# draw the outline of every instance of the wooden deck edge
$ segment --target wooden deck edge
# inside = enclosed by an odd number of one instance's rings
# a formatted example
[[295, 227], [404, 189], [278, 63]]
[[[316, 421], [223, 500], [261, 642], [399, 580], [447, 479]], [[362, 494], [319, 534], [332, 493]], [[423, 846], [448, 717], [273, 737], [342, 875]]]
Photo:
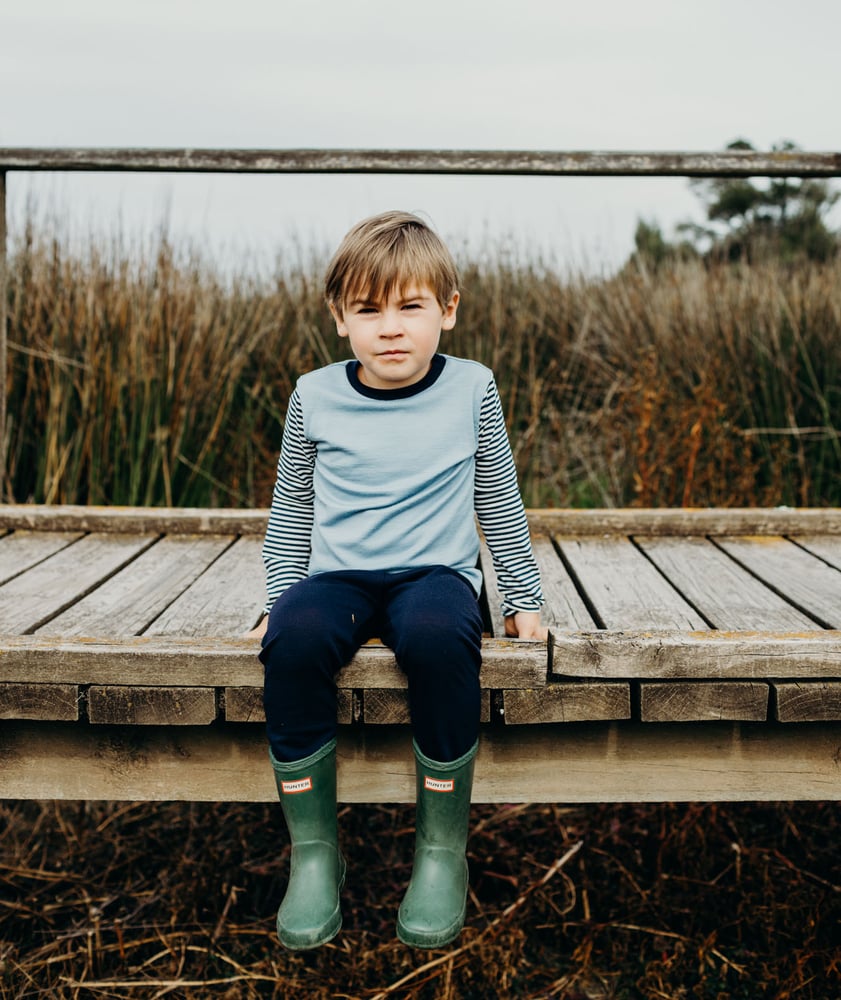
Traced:
[[[841, 800], [841, 722], [796, 727], [724, 724], [649, 726], [621, 723], [527, 726], [484, 731], [477, 760], [474, 802], [583, 802]], [[70, 724], [2, 723], [0, 749], [0, 798], [15, 799], [238, 801], [275, 801], [276, 795], [262, 727], [250, 725], [175, 729], [124, 727], [80, 727]], [[339, 731], [339, 797], [342, 802], [412, 802], [415, 792], [409, 728], [384, 726], [375, 728], [349, 727]]]
[[[527, 514], [532, 532], [549, 534], [596, 535], [613, 533], [659, 535], [762, 535], [824, 533], [841, 535], [841, 508], [680, 508], [645, 509], [629, 508], [603, 509], [546, 509], [528, 509]], [[132, 507], [0, 504], [0, 530], [64, 530], [139, 532], [264, 534], [268, 515], [267, 509]]]
[[[100, 637], [0, 636], [0, 683], [83, 684], [106, 684], [174, 687], [179, 685], [213, 687], [238, 686], [263, 687], [263, 669], [257, 657], [259, 643], [252, 639], [217, 637], [156, 636], [106, 638]], [[483, 687], [535, 687], [546, 683], [549, 671], [549, 647], [548, 642], [484, 638], [482, 678]], [[338, 685], [345, 688], [405, 688], [405, 675], [398, 669], [392, 650], [380, 645], [365, 645], [337, 676]]]
[[[532, 688], [568, 680], [652, 680], [723, 681], [772, 680], [784, 681], [841, 679], [841, 629], [790, 633], [760, 632], [600, 631], [572, 632], [551, 629], [549, 642], [483, 639], [482, 685], [486, 688]], [[223, 687], [228, 686], [262, 686], [263, 677], [254, 640], [173, 636], [106, 638], [69, 638], [26, 636], [0, 636], [0, 683], [96, 684]], [[407, 684], [389, 648], [373, 645], [363, 647], [337, 677], [340, 688], [402, 688]]]
[[573, 632], [551, 629], [553, 678], [560, 679], [574, 677], [594, 679], [669, 679], [734, 681], [739, 680], [784, 680], [841, 678], [841, 630], [819, 630], [802, 632], [646, 631], [611, 631]]

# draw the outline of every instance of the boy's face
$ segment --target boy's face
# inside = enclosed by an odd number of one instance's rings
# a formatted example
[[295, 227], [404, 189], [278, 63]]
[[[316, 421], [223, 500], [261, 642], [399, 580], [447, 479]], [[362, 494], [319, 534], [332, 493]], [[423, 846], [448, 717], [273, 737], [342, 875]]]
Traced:
[[437, 350], [442, 330], [451, 330], [455, 324], [459, 295], [456, 291], [443, 309], [432, 291], [425, 285], [410, 284], [399, 290], [394, 289], [386, 301], [372, 301], [368, 299], [355, 299], [348, 302], [341, 311], [330, 305], [340, 336], [348, 337], [354, 354], [360, 363], [359, 376], [364, 385], [379, 389], [395, 389], [409, 386], [421, 380], [429, 371], [432, 359]]

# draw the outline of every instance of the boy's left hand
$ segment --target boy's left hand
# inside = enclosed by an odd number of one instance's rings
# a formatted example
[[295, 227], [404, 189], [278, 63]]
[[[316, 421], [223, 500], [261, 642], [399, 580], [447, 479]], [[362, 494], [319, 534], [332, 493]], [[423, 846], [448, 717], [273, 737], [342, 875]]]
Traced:
[[520, 611], [505, 617], [505, 630], [506, 636], [527, 639], [546, 640], [548, 636], [548, 627], [541, 625], [539, 612], [526, 612]]

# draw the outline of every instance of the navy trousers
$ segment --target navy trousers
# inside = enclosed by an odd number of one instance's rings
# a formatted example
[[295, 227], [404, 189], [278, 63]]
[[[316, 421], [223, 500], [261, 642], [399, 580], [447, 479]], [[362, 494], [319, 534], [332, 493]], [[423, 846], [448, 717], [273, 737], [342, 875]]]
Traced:
[[269, 742], [276, 760], [290, 762], [309, 756], [335, 736], [337, 708], [335, 676], [367, 639], [377, 636], [394, 651], [398, 664], [407, 677], [413, 733], [423, 753], [436, 761], [456, 760], [475, 744], [479, 730], [482, 620], [476, 596], [466, 579], [447, 567], [437, 566], [404, 572], [358, 571], [322, 573], [298, 582], [280, 596], [271, 609], [260, 655], [265, 671], [264, 701]]

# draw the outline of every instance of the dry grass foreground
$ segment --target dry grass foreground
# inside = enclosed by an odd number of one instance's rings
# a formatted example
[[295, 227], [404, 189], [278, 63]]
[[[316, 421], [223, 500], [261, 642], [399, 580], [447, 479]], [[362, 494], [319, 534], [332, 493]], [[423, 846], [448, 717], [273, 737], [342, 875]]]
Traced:
[[460, 940], [448, 948], [423, 953], [406, 948], [394, 936], [394, 916], [411, 868], [413, 810], [409, 807], [345, 807], [339, 819], [350, 872], [343, 896], [345, 927], [332, 944], [313, 952], [290, 954], [275, 942], [273, 920], [288, 869], [288, 841], [278, 807], [272, 805], [45, 803], [0, 803], [0, 998], [31, 998], [279, 998], [318, 1000], [484, 1000], [489, 997], [582, 1000], [617, 998], [826, 1000], [841, 995], [839, 823], [837, 804], [817, 803], [762, 805], [474, 806], [469, 852], [471, 887], [467, 926]]

